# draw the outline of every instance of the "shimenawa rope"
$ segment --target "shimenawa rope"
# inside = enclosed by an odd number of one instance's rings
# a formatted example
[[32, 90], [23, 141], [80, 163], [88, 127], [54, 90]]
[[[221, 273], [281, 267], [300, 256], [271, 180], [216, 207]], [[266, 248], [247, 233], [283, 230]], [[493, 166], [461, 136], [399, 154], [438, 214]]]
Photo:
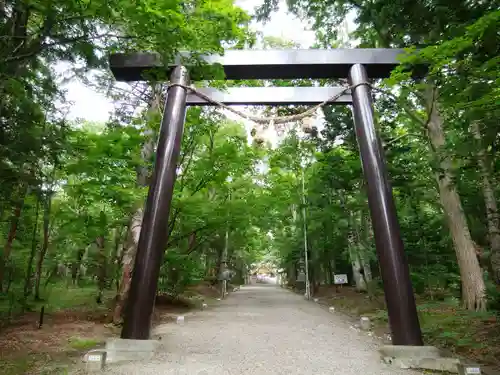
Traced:
[[175, 86], [184, 88], [195, 95], [211, 103], [231, 112], [243, 118], [258, 124], [263, 124], [267, 123], [280, 124], [292, 122], [301, 120], [312, 115], [320, 108], [338, 99], [343, 95], [360, 86], [367, 86], [371, 88], [370, 84], [366, 82], [362, 82], [355, 85], [351, 85], [345, 88], [335, 95], [301, 113], [293, 115], [285, 116], [263, 117], [250, 115], [235, 109], [206, 95], [193, 86], [189, 86], [181, 84], [175, 83], [168, 84], [168, 89]]

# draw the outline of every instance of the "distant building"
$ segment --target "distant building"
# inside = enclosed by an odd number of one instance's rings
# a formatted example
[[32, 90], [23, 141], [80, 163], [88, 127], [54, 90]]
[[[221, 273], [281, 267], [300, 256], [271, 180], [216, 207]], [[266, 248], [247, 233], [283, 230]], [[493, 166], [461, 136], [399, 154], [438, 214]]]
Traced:
[[262, 265], [258, 265], [249, 272], [253, 275], [272, 275], [276, 274], [276, 272], [275, 267], [271, 266], [272, 265], [260, 264]]

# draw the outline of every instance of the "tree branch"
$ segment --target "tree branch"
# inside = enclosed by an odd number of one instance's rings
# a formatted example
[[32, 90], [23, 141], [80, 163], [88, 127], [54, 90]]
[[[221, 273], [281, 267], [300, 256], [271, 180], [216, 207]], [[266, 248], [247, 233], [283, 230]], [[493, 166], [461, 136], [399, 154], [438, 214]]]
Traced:
[[374, 88], [371, 90], [380, 92], [385, 95], [389, 96], [402, 107], [406, 114], [410, 117], [416, 122], [420, 124], [425, 127], [426, 127], [428, 121], [426, 121], [420, 118], [414, 113], [415, 111], [409, 107], [406, 103], [401, 103], [399, 99], [401, 99], [399, 97], [392, 93], [388, 90], [386, 90], [378, 88]]
[[119, 36], [114, 34], [108, 33], [103, 33], [105, 34], [100, 34], [90, 37], [86, 34], [75, 37], [54, 36], [51, 38], [61, 38], [54, 42], [48, 43], [44, 43], [37, 45], [32, 45], [25, 53], [18, 55], [8, 57], [0, 60], [1, 63], [9, 63], [23, 60], [28, 59], [33, 57], [39, 53], [52, 47], [75, 43], [84, 40], [96, 40], [104, 38], [132, 39], [136, 37], [124, 36]]
[[205, 225], [187, 233], [180, 235], [177, 236], [172, 239], [167, 243], [167, 247], [171, 247], [173, 244], [177, 243], [182, 240], [187, 238], [194, 234], [195, 234], [209, 227], [212, 224], [205, 224]]
[[187, 252], [187, 255], [189, 255], [199, 248], [201, 245], [205, 243], [207, 239], [217, 232], [217, 229], [205, 236], [203, 240], [198, 241], [198, 243], [192, 248]]

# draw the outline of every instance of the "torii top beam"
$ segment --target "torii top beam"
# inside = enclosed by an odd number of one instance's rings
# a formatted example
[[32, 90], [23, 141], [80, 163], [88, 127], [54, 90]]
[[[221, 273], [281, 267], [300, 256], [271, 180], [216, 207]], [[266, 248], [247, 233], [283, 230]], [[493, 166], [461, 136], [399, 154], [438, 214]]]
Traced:
[[[227, 80], [254, 79], [297, 79], [308, 78], [312, 79], [347, 78], [350, 67], [355, 64], [360, 64], [364, 65], [370, 78], [384, 78], [389, 76], [391, 71], [399, 64], [399, 57], [407, 53], [402, 49], [344, 49], [254, 50], [226, 50], [224, 56], [216, 55], [202, 56], [204, 61], [210, 64], [217, 63], [222, 64]], [[110, 67], [116, 79], [120, 81], [135, 81], [144, 80], [143, 74], [149, 69], [163, 67], [158, 54], [152, 53], [134, 53], [132, 54], [114, 54], [110, 56]], [[176, 65], [180, 63], [182, 56], [188, 56], [182, 53], [170, 64], [165, 68], [168, 72]]]

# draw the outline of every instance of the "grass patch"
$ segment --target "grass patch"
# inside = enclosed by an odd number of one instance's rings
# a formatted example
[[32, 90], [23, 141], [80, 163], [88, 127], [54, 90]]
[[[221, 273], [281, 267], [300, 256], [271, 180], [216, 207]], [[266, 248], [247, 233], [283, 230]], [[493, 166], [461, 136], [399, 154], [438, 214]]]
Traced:
[[[493, 312], [478, 312], [465, 310], [461, 308], [459, 299], [450, 297], [444, 300], [429, 300], [417, 295], [417, 308], [424, 341], [428, 345], [433, 345], [450, 351], [455, 354], [480, 363], [500, 367], [500, 326], [499, 317]], [[343, 288], [336, 292], [334, 288], [324, 288], [319, 292], [319, 297], [327, 306], [333, 306], [340, 311], [356, 319], [360, 316], [368, 316], [374, 325], [375, 334], [382, 335], [389, 332], [387, 311], [383, 307], [383, 295], [379, 294], [370, 299], [364, 294], [355, 292], [353, 288]]]
[[369, 316], [374, 324], [383, 325], [388, 324], [388, 314], [386, 310], [376, 310], [373, 312], [370, 313]]
[[69, 339], [69, 344], [71, 348], [81, 351], [89, 350], [94, 348], [102, 344], [104, 342], [101, 340], [87, 338], [73, 337]]
[[[427, 344], [446, 349], [458, 355], [488, 364], [500, 366], [500, 329], [497, 316], [491, 312], [478, 312], [465, 310], [461, 308], [458, 301], [454, 299], [443, 301], [425, 301], [417, 306], [418, 314], [424, 341]], [[388, 315], [386, 310], [375, 310], [368, 314], [375, 326], [388, 329]]]
[[[12, 296], [12, 292], [8, 298], [0, 299], [0, 312], [5, 311], [11, 316], [10, 320], [4, 320], [5, 325], [0, 333], [0, 359], [1, 375], [65, 375], [79, 360], [80, 355], [86, 351], [102, 344], [111, 333], [104, 325], [111, 317], [110, 309], [115, 292], [111, 290], [105, 292], [102, 304], [97, 304], [96, 298], [98, 293], [96, 285], [68, 286], [64, 282], [47, 286], [42, 295], [43, 301], [34, 302], [31, 296], [23, 307]], [[39, 313], [42, 306], [45, 306], [44, 325], [38, 330]]]
[[45, 305], [48, 310], [52, 312], [56, 312], [64, 310], [76, 310], [81, 309], [94, 311], [108, 308], [108, 303], [115, 295], [115, 291], [105, 291], [102, 304], [97, 304], [96, 300], [97, 294], [97, 290], [96, 286], [77, 287], [60, 285], [55, 285], [45, 292], [45, 301], [38, 303], [38, 305]]
[[[12, 289], [9, 295], [0, 296], [0, 317], [11, 316], [10, 320], [5, 319], [5, 325], [0, 333], [0, 375], [60, 375], [69, 374], [68, 369], [72, 369], [84, 352], [102, 345], [106, 338], [117, 334], [104, 324], [109, 322], [115, 294], [113, 290], [105, 291], [102, 305], [96, 303], [97, 291], [96, 285], [71, 286], [64, 283], [56, 283], [49, 286], [41, 292], [43, 301], [35, 302], [31, 296], [23, 307], [13, 296], [22, 295], [22, 290]], [[160, 316], [165, 313], [185, 312], [199, 305], [217, 293], [208, 283], [199, 283], [175, 298], [164, 293], [158, 296], [155, 314]], [[39, 313], [42, 306], [46, 307], [43, 327], [38, 330]]]
[[56, 313], [64, 311], [72, 312], [81, 311], [103, 312], [108, 310], [115, 295], [114, 290], [109, 290], [105, 291], [102, 304], [97, 304], [96, 300], [97, 294], [97, 287], [93, 285], [78, 287], [60, 283], [49, 286], [43, 290], [42, 296], [42, 301], [34, 301], [31, 295], [25, 302], [21, 297], [22, 291], [16, 294], [15, 288], [7, 295], [0, 295], [0, 327], [8, 325], [16, 320], [20, 317], [27, 314], [38, 314], [43, 306], [45, 307], [45, 314]]
[[6, 360], [2, 360], [2, 375], [18, 375], [27, 374], [27, 373], [33, 365], [33, 360], [28, 357], [23, 357], [14, 359]]
[[429, 344], [445, 348], [457, 354], [490, 364], [500, 365], [500, 329], [497, 316], [491, 312], [478, 312], [465, 310], [460, 307], [458, 301], [450, 299], [450, 300], [435, 302], [431, 301], [418, 306], [419, 313], [419, 317], [425, 342]]
[[56, 362], [65, 360], [64, 359], [35, 353], [15, 359], [12, 358], [1, 362], [2, 364], [2, 375], [68, 375], [70, 372], [67, 365], [57, 365]]

